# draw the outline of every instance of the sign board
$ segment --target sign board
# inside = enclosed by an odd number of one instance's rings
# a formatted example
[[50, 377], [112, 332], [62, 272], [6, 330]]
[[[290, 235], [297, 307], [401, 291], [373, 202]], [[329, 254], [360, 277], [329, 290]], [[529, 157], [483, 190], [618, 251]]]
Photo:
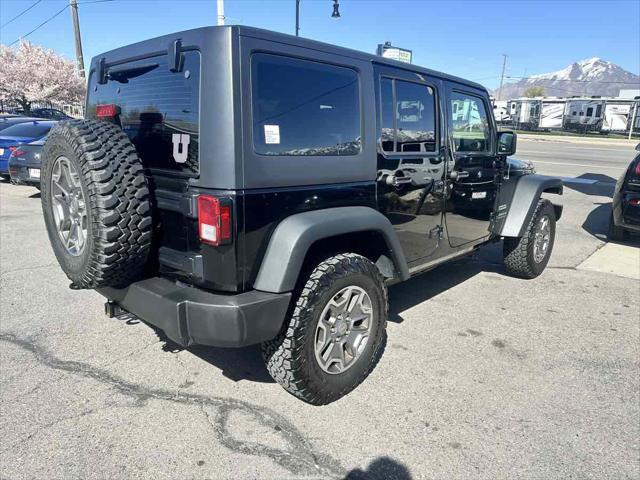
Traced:
[[377, 54], [383, 57], [406, 63], [412, 63], [412, 51], [410, 50], [392, 46], [388, 41], [387, 43], [378, 45]]

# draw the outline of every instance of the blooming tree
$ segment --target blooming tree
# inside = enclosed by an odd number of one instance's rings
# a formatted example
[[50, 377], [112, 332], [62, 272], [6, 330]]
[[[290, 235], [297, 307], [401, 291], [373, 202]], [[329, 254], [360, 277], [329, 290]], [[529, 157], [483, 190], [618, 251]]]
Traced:
[[24, 41], [15, 49], [0, 44], [0, 100], [18, 103], [25, 112], [29, 112], [32, 103], [45, 101], [58, 102], [77, 102], [83, 99], [86, 91], [85, 80], [78, 75], [74, 63], [57, 54], [52, 50]]

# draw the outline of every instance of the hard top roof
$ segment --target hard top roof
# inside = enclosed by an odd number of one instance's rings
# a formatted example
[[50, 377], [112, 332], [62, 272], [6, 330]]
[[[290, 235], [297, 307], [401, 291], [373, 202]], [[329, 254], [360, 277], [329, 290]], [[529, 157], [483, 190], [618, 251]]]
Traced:
[[203, 44], [205, 38], [212, 32], [219, 29], [231, 29], [241, 36], [251, 37], [321, 51], [365, 61], [387, 65], [430, 76], [452, 81], [485, 91], [485, 87], [477, 83], [458, 77], [413, 64], [409, 64], [393, 60], [376, 55], [309, 39], [263, 29], [239, 25], [219, 26], [203, 27], [169, 34], [115, 49], [96, 56], [92, 60], [92, 64], [96, 63], [102, 57], [108, 57], [120, 59], [126, 58], [131, 50], [137, 50], [136, 56], [140, 54], [145, 48], [149, 51], [156, 51], [159, 46], [166, 48], [175, 39], [182, 38], [185, 43], [196, 42], [199, 38]]

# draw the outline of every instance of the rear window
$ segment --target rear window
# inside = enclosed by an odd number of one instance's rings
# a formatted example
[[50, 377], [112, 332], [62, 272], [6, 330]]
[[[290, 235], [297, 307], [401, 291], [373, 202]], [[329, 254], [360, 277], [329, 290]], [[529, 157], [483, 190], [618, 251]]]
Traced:
[[351, 69], [315, 62], [267, 54], [255, 54], [252, 58], [252, 93], [253, 139], [255, 151], [259, 154], [297, 156], [321, 155], [325, 156], [354, 155], [360, 152], [360, 113], [358, 75]]
[[199, 134], [200, 54], [196, 51], [183, 52], [184, 60], [182, 71], [172, 72], [169, 68], [166, 55], [148, 58], [125, 64], [109, 67], [107, 84], [98, 84], [96, 73], [92, 74], [89, 86], [88, 118], [96, 118], [96, 105], [113, 104], [120, 108], [119, 123], [123, 130], [132, 140], [145, 167], [155, 169], [182, 173], [195, 177], [199, 171]]
[[5, 136], [39, 138], [45, 136], [53, 126], [51, 124], [29, 123], [21, 123], [3, 129], [1, 135]]

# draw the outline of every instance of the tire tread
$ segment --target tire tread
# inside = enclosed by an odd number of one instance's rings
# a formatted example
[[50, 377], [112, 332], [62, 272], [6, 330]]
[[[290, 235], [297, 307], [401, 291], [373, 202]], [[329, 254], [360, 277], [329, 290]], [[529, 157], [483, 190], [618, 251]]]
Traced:
[[[81, 176], [88, 194], [87, 206], [91, 211], [93, 234], [92, 250], [81, 274], [65, 271], [76, 287], [89, 289], [110, 286], [125, 286], [140, 276], [147, 262], [151, 244], [151, 194], [141, 161], [134, 146], [126, 134], [115, 124], [91, 120], [74, 120], [59, 123], [50, 133], [43, 152], [43, 171], [48, 172], [47, 166], [56, 159], [53, 145], [65, 144], [73, 151], [79, 164]], [[43, 193], [43, 199], [48, 193], [48, 177], [42, 184], [47, 191]], [[51, 215], [50, 209], [46, 209], [43, 201], [44, 216]], [[51, 242], [59, 241], [50, 231]], [[66, 253], [55, 251], [58, 257]], [[64, 262], [60, 262], [64, 270]]]
[[[326, 259], [315, 267], [300, 290], [288, 322], [284, 324], [281, 333], [273, 340], [263, 343], [262, 349], [267, 369], [272, 377], [291, 394], [310, 404], [323, 405], [331, 402], [347, 394], [361, 383], [370, 373], [378, 362], [383, 348], [387, 314], [387, 290], [382, 277], [376, 266], [365, 257], [352, 253], [342, 253]], [[330, 289], [335, 280], [354, 272], [370, 276], [381, 287], [384, 309], [377, 338], [373, 339], [375, 348], [368, 364], [354, 383], [347, 385], [339, 392], [328, 392], [319, 388], [309, 379], [305, 348], [306, 322], [311, 321], [313, 310], [323, 293]]]

